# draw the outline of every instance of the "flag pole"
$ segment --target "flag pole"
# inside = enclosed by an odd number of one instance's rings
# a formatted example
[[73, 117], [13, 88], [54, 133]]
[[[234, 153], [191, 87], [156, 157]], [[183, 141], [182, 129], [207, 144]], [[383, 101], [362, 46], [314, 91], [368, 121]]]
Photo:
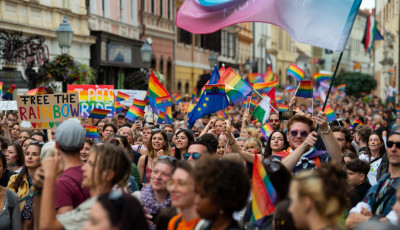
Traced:
[[313, 97], [311, 98], [312, 102], [312, 116], [314, 116], [314, 112], [313, 101]]
[[[256, 90], [253, 88], [253, 92], [255, 92], [259, 97], [263, 98], [261, 94]], [[270, 106], [276, 113], [280, 113], [270, 104], [272, 103], [269, 103]]]
[[300, 81], [298, 85], [298, 86], [294, 94], [294, 98], [296, 95], [298, 90], [301, 83]]
[[250, 95], [250, 99], [248, 103], [246, 111], [249, 112], [250, 102], [251, 104], [252, 97]]
[[[324, 111], [330, 94], [335, 78], [341, 61], [343, 54], [343, 52], [341, 52], [339, 56], [339, 58], [333, 75], [332, 78], [329, 88], [327, 93], [326, 98], [323, 105], [322, 110], [323, 111]], [[318, 131], [319, 127], [319, 125], [317, 125], [316, 129], [316, 133]]]

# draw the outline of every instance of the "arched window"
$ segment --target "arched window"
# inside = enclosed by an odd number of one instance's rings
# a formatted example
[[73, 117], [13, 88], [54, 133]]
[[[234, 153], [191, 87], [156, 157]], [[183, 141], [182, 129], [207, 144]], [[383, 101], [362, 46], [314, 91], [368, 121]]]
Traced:
[[159, 67], [158, 71], [163, 74], [164, 74], [164, 63], [163, 56], [160, 57]]
[[189, 84], [190, 83], [186, 82], [185, 87], [185, 93], [189, 93]]

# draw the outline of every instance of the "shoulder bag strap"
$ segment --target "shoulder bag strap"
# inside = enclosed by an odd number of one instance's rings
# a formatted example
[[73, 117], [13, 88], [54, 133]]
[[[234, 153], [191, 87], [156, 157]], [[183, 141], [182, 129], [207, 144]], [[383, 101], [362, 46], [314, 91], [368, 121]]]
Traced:
[[76, 184], [79, 189], [81, 194], [84, 198], [85, 200], [89, 197], [86, 197], [82, 189], [80, 184], [73, 178], [67, 175], [63, 175], [68, 178], [69, 178]]

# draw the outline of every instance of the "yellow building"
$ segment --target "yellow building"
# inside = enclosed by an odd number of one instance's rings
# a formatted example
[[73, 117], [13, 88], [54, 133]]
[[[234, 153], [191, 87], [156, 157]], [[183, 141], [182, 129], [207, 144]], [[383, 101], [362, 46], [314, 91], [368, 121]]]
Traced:
[[252, 27], [252, 23], [240, 23], [239, 26], [238, 38], [239, 46], [238, 64], [240, 65], [240, 72], [243, 73], [247, 72], [246, 67], [246, 61], [251, 59], [252, 57], [252, 46], [253, 40]]

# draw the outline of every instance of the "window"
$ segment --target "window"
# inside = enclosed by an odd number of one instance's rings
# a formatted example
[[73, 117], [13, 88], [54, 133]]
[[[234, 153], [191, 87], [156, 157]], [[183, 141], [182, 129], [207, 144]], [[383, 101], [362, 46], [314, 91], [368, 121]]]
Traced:
[[207, 49], [220, 53], [221, 51], [221, 30], [218, 31], [210, 34], [207, 34], [201, 35], [201, 47], [205, 49]]
[[120, 6], [119, 4], [120, 10], [120, 21], [122, 22], [126, 22], [126, 14], [125, 12], [126, 8], [126, 4], [125, 0], [120, 0]]
[[185, 87], [185, 93], [189, 93], [189, 84], [190, 83], [186, 82]]
[[178, 28], [178, 42], [190, 45], [192, 44], [192, 34], [189, 32], [180, 28]]
[[167, 15], [168, 19], [171, 19], [171, 0], [167, 0]]
[[155, 12], [155, 0], [151, 0], [151, 13], [154, 14]]
[[222, 31], [221, 36], [221, 55], [223, 56], [227, 56], [227, 52], [228, 48], [227, 47], [228, 43], [227, 38], [227, 31]]
[[235, 58], [236, 54], [236, 34], [228, 34], [228, 57], [233, 58]]
[[137, 25], [137, 19], [136, 0], [131, 0], [131, 24], [136, 25]]
[[162, 18], [163, 14], [163, 0], [159, 0], [159, 14]]

